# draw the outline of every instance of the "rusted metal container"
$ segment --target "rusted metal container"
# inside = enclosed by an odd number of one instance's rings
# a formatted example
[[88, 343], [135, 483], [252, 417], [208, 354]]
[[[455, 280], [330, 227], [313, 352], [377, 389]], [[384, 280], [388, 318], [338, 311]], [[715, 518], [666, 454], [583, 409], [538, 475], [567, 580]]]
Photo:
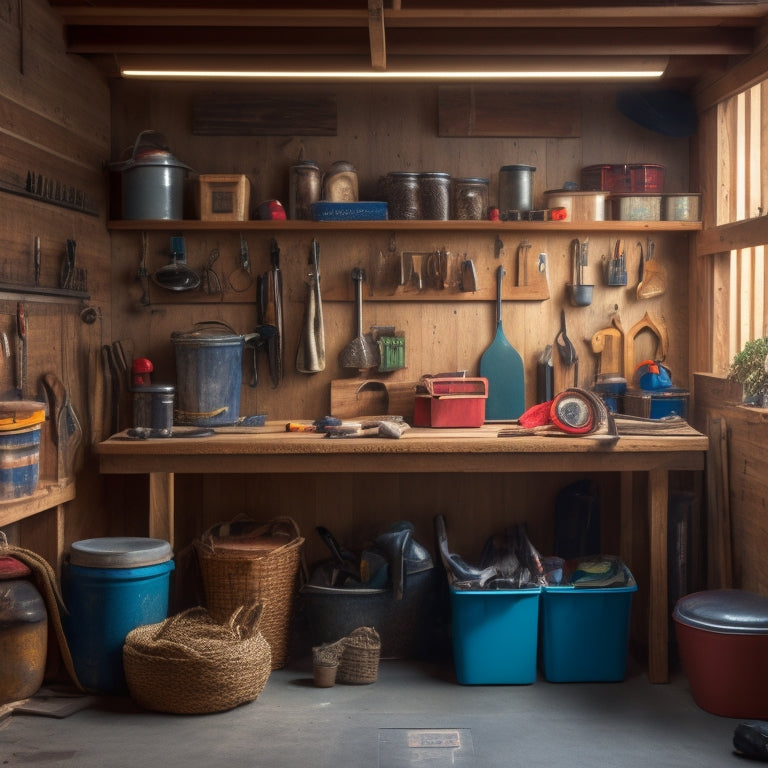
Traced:
[[42, 685], [46, 665], [48, 624], [46, 606], [40, 593], [30, 579], [31, 571], [26, 565], [13, 557], [0, 555], [0, 704], [32, 697]]

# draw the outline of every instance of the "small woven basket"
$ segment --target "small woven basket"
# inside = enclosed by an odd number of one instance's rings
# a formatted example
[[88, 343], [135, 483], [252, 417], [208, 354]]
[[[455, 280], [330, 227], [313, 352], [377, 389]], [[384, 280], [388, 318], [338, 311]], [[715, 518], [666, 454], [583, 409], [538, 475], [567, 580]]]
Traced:
[[358, 627], [343, 639], [343, 650], [340, 658], [336, 676], [336, 681], [349, 684], [370, 684], [377, 680], [381, 646], [380, 636], [374, 627]]
[[272, 654], [272, 669], [282, 668], [287, 662], [290, 627], [304, 541], [295, 522], [289, 517], [276, 518], [267, 524], [260, 524], [241, 516], [230, 523], [219, 524], [206, 531], [196, 545], [207, 609], [215, 620], [223, 623], [239, 607], [260, 600], [264, 607], [260, 628], [270, 646]]
[[271, 671], [271, 655], [269, 645], [259, 630], [262, 608], [258, 602], [235, 611], [226, 625], [216, 622], [204, 608], [191, 608], [160, 623], [140, 626], [128, 633], [123, 648], [123, 665], [129, 691], [135, 702], [147, 709], [178, 714], [200, 714], [227, 710], [256, 699], [265, 686]]

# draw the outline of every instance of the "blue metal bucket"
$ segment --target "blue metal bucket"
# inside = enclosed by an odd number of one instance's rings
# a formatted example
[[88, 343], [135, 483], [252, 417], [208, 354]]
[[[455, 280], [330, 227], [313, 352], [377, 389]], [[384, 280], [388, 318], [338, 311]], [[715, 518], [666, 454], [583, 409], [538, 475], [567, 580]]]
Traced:
[[236, 424], [239, 416], [244, 337], [237, 334], [224, 323], [217, 321], [198, 322], [191, 331], [171, 333], [171, 339], [175, 347], [176, 363], [176, 393], [177, 399], [174, 423], [180, 425], [211, 426]]

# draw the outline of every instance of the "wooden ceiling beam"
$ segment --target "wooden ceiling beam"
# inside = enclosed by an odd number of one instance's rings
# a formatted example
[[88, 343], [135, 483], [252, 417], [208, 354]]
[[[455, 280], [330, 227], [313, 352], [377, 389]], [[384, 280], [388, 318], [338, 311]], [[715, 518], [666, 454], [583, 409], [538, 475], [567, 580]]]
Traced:
[[386, 69], [386, 41], [383, 8], [383, 0], [368, 0], [369, 28], [369, 36], [371, 55], [371, 65], [374, 70], [381, 71]]
[[[622, 28], [643, 27], [662, 28], [755, 26], [768, 17], [768, 8], [763, 4], [622, 7], [610, 6], [580, 7], [566, 2], [542, 3], [526, 8], [496, 8], [468, 7], [465, 1], [459, 7], [452, 5], [442, 8], [382, 8], [383, 22], [387, 28], [444, 28], [502, 27], [506, 28], [533, 27], [545, 28], [562, 27], [576, 28], [583, 27]], [[315, 5], [292, 9], [284, 0], [280, 8], [254, 8], [252, 3], [241, 7], [231, 2], [218, 5], [187, 2], [183, 6], [142, 2], [117, 4], [85, 2], [66, 4], [50, 0], [51, 5], [66, 25], [129, 26], [202, 26], [333, 27], [370, 27], [369, 12], [359, 1], [360, 8], [319, 8]]]
[[743, 56], [752, 53], [752, 35], [740, 30], [732, 30], [725, 36], [708, 30], [688, 31], [683, 34], [671, 31], [633, 30], [617, 30], [608, 35], [599, 30], [531, 30], [512, 32], [501, 30], [434, 31], [388, 30], [385, 41], [383, 30], [377, 27], [371, 30], [339, 29], [329, 36], [315, 29], [286, 30], [282, 28], [256, 29], [245, 27], [225, 27], [203, 30], [197, 27], [178, 27], [170, 37], [165, 28], [127, 28], [105, 27], [86, 28], [75, 26], [67, 29], [67, 47], [70, 53], [89, 54], [119, 52], [165, 51], [170, 53], [197, 49], [201, 53], [227, 52], [231, 51], [299, 55], [311, 51], [318, 55], [368, 51], [374, 69], [385, 70], [387, 56], [420, 55], [426, 57], [440, 55], [470, 56], [539, 55], [660, 55]]

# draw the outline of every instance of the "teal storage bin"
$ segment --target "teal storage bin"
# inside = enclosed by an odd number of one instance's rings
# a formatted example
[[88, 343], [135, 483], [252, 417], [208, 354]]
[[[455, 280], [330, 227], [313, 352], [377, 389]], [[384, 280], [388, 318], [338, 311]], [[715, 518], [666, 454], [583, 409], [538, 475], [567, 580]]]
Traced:
[[535, 682], [537, 673], [537, 651], [540, 587], [509, 590], [457, 590], [451, 587], [450, 594], [453, 651], [456, 676], [459, 684], [530, 684]]
[[625, 587], [581, 588], [570, 586], [547, 586], [542, 588], [540, 626], [541, 644], [539, 658], [545, 678], [551, 682], [618, 682], [625, 678], [626, 672], [632, 598], [638, 587], [633, 580]]
[[130, 631], [138, 626], [160, 622], [167, 618], [170, 587], [170, 575], [174, 568], [170, 543], [161, 540], [136, 537], [117, 537], [85, 540], [73, 543], [69, 561], [64, 566], [62, 583], [69, 614], [65, 621], [66, 634], [76, 673], [83, 687], [90, 692], [104, 694], [126, 694], [127, 689], [122, 662], [122, 651], [125, 638]]

